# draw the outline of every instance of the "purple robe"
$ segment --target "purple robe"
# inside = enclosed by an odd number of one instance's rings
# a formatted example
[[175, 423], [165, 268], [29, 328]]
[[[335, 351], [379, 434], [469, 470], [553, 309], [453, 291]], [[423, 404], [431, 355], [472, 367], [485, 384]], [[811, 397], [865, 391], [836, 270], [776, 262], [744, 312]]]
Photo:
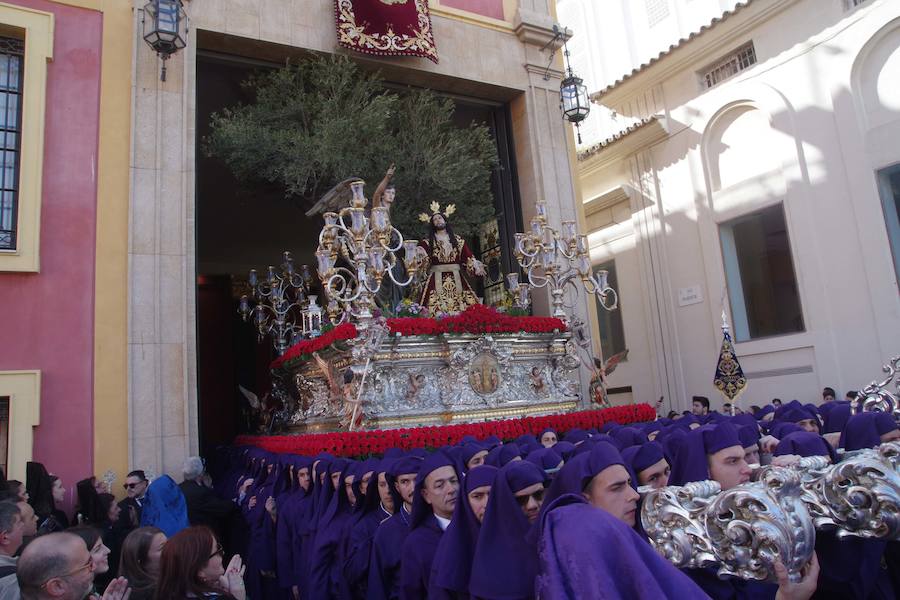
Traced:
[[373, 538], [371, 558], [369, 568], [367, 592], [367, 600], [397, 600], [400, 596], [399, 587], [400, 581], [399, 576], [401, 557], [401, 549], [406, 538], [409, 533], [409, 523], [410, 515], [401, 504], [401, 510], [379, 525]]
[[433, 561], [428, 596], [430, 600], [453, 599], [468, 599], [469, 581], [474, 554], [481, 525], [471, 508], [467, 494], [478, 488], [492, 485], [499, 469], [485, 464], [472, 469], [467, 475], [454, 511], [453, 517], [439, 544]]
[[789, 434], [780, 440], [773, 453], [774, 456], [789, 455], [797, 455], [802, 457], [813, 456], [822, 456], [829, 457], [833, 463], [837, 463], [837, 456], [834, 450], [831, 446], [823, 437], [818, 434], [804, 431], [800, 431]]
[[434, 558], [440, 541], [444, 533], [435, 516], [431, 514], [425, 518], [415, 529], [410, 531], [403, 543], [401, 554], [400, 581], [399, 596], [401, 600], [423, 600], [428, 597], [427, 591]]
[[611, 436], [615, 441], [618, 448], [623, 449], [633, 446], [638, 446], [647, 442], [647, 438], [645, 434], [636, 428], [632, 427], [622, 427], [612, 432]]
[[728, 422], [710, 426], [703, 426], [693, 430], [685, 437], [684, 441], [677, 450], [673, 462], [669, 485], [683, 485], [690, 482], [702, 481], [710, 479], [707, 456], [729, 447], [736, 446], [743, 448], [736, 429]]
[[[246, 570], [245, 578], [248, 595], [252, 597], [280, 598], [280, 590], [276, 576], [276, 527], [265, 507], [267, 499], [274, 496], [275, 481], [281, 476], [278, 464], [269, 473], [265, 468], [260, 478], [252, 485], [242, 506], [242, 511], [249, 528], [249, 542], [247, 551]], [[250, 509], [249, 500], [254, 497], [256, 498], [255, 506]]]
[[382, 473], [387, 473], [396, 461], [390, 457], [381, 460], [374, 469], [360, 510], [356, 511], [346, 526], [345, 544], [341, 554], [343, 581], [342, 597], [361, 600], [366, 598], [368, 574], [373, 539], [378, 526], [392, 516], [382, 506], [378, 488], [378, 476]]
[[504, 466], [498, 473], [493, 485], [473, 558], [469, 589], [472, 596], [484, 600], [514, 600], [535, 598], [534, 579], [537, 574], [538, 561], [536, 545], [527, 537], [532, 527], [515, 497], [515, 493], [544, 480], [543, 471], [532, 463], [525, 461], [515, 461]]
[[842, 432], [851, 415], [851, 404], [848, 402], [839, 402], [835, 401], [827, 404], [826, 406], [831, 406], [830, 410], [821, 410], [824, 417], [823, 433], [838, 433]]
[[526, 458], [527, 461], [531, 462], [541, 468], [548, 477], [553, 477], [562, 467], [564, 463], [563, 458], [557, 453], [553, 447], [547, 448], [542, 447], [529, 453]]
[[[423, 495], [426, 477], [437, 469], [449, 466], [455, 468], [452, 460], [443, 451], [438, 450], [425, 459], [417, 475], [410, 522], [410, 533], [404, 541], [401, 554], [400, 587], [400, 598], [407, 600], [425, 598], [427, 594], [433, 559], [443, 532], [433, 512], [431, 505], [425, 502]], [[457, 492], [457, 503], [460, 496]]]
[[417, 474], [422, 466], [422, 460], [413, 456], [407, 456], [396, 460], [386, 474], [395, 507], [399, 506], [400, 510], [379, 525], [373, 538], [367, 585], [367, 600], [393, 600], [399, 598], [401, 551], [404, 542], [410, 530], [411, 517], [395, 487], [396, 479], [403, 475]]
[[667, 598], [678, 600], [704, 599], [708, 596], [687, 577], [676, 569], [624, 523], [607, 513], [590, 506], [580, 495], [565, 495], [554, 502], [542, 516], [539, 550], [540, 564], [537, 587], [539, 597], [548, 600], [577, 600], [597, 598], [617, 598], [633, 600], [655, 600]]
[[840, 446], [849, 451], [875, 447], [881, 444], [881, 436], [899, 428], [891, 414], [883, 412], [865, 412], [853, 416], [848, 420], [843, 432]]
[[319, 519], [310, 557], [310, 599], [315, 600], [332, 600], [338, 598], [341, 566], [338, 556], [338, 551], [342, 542], [341, 536], [346, 522], [350, 517], [352, 508], [349, 501], [344, 480], [351, 475], [358, 476], [359, 463], [351, 462], [345, 466], [341, 472], [337, 487], [326, 510]]

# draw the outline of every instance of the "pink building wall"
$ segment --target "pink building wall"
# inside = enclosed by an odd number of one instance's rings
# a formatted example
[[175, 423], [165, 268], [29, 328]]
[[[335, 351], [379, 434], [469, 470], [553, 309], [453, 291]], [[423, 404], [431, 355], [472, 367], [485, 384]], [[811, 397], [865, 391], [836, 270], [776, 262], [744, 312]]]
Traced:
[[441, 5], [470, 12], [484, 16], [502, 20], [504, 19], [503, 4], [503, 0], [441, 0]]
[[37, 0], [25, 1], [5, 0], [19, 5], [55, 14], [54, 59], [48, 64], [41, 222], [40, 273], [0, 273], [0, 370], [40, 369], [42, 376], [40, 424], [35, 431], [33, 457], [62, 478], [67, 491], [67, 505], [72, 501], [75, 481], [93, 474], [93, 371], [94, 283], [98, 137], [102, 16], [99, 12]]

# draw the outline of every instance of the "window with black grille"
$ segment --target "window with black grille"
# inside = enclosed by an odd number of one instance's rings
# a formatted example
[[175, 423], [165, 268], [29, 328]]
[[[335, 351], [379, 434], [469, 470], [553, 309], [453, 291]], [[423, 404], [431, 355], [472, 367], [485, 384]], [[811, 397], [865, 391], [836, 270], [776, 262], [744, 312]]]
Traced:
[[707, 88], [711, 88], [723, 81], [756, 64], [757, 60], [754, 47], [752, 42], [742, 46], [723, 57], [715, 63], [702, 70], [700, 74], [703, 84]]
[[16, 250], [16, 236], [21, 120], [24, 44], [24, 40], [0, 36], [0, 250]]

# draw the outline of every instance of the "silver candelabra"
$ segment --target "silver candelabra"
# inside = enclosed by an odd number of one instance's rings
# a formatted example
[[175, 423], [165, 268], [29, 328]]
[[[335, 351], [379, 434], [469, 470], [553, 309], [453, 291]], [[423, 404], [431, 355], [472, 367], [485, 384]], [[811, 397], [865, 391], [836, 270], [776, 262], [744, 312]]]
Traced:
[[[416, 256], [417, 240], [404, 240], [401, 233], [391, 225], [389, 207], [381, 206], [373, 208], [369, 218], [365, 213], [364, 181], [357, 181], [351, 184], [352, 197], [349, 206], [341, 209], [339, 213], [329, 212], [323, 214], [325, 224], [319, 235], [319, 243], [316, 253], [318, 274], [323, 284], [328, 303], [327, 309], [334, 322], [353, 318], [362, 329], [366, 328], [371, 320], [375, 294], [379, 293], [386, 274], [398, 287], [407, 287], [413, 280], [418, 260]], [[398, 280], [394, 274], [394, 267], [399, 259], [395, 254], [403, 248], [406, 280]]]
[[561, 234], [547, 223], [547, 210], [545, 202], [536, 202], [536, 216], [531, 219], [529, 233], [515, 233], [514, 256], [526, 274], [527, 282], [520, 282], [518, 273], [512, 273], [507, 276], [508, 289], [516, 296], [517, 305], [524, 309], [529, 305], [529, 288], [549, 288], [551, 295], [553, 317], [568, 319], [564, 307], [564, 298], [567, 285], [571, 287], [578, 293], [577, 282], [579, 278], [587, 292], [597, 296], [602, 307], [608, 311], [615, 310], [618, 304], [617, 292], [607, 283], [608, 271], [602, 270], [592, 273], [587, 236], [577, 234], [576, 223], [572, 221], [563, 221]]
[[[247, 323], [252, 317], [260, 343], [268, 334], [272, 336], [273, 346], [280, 357], [299, 337], [318, 335], [322, 325], [321, 308], [316, 303], [316, 297], [308, 294], [312, 278], [308, 265], [303, 265], [297, 270], [290, 252], [284, 252], [282, 264], [278, 270], [272, 266], [267, 267], [266, 275], [261, 281], [256, 269], [249, 271], [248, 282], [251, 289], [251, 296], [243, 295], [240, 300], [239, 313]], [[251, 307], [251, 300], [255, 301], [255, 305]]]

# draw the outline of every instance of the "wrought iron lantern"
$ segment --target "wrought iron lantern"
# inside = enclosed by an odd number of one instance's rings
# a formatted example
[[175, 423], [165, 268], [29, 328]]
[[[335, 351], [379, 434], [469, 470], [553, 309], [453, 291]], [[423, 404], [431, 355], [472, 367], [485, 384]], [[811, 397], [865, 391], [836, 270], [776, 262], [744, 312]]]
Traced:
[[575, 125], [578, 137], [578, 144], [582, 142], [580, 134], [579, 124], [587, 117], [590, 111], [590, 101], [587, 90], [582, 79], [576, 76], [572, 70], [569, 50], [564, 46], [564, 54], [567, 65], [567, 75], [562, 81], [560, 87], [560, 105], [565, 119]]
[[161, 80], [166, 81], [166, 62], [170, 56], [186, 46], [186, 41], [188, 29], [188, 19], [181, 0], [150, 0], [145, 6], [142, 20], [143, 30], [143, 38], [162, 60]]

